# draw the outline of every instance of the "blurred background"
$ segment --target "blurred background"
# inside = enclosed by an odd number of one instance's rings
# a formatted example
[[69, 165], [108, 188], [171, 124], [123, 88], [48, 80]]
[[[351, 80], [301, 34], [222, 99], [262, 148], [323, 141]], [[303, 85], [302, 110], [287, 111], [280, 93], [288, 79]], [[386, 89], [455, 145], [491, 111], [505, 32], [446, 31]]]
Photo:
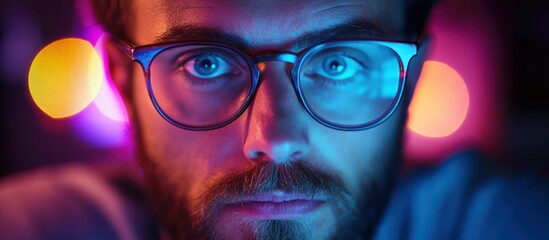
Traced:
[[[541, 0], [526, 1], [464, 0], [441, 0], [432, 17], [428, 28], [433, 41], [425, 71], [422, 76], [410, 110], [410, 119], [406, 132], [406, 162], [408, 166], [439, 163], [453, 154], [468, 149], [475, 149], [496, 157], [504, 164], [549, 169], [549, 75], [546, 71], [549, 67], [549, 2]], [[101, 59], [101, 29], [93, 22], [85, 0], [9, 0], [0, 2], [0, 86], [1, 136], [0, 177], [40, 167], [76, 162], [113, 161], [125, 161], [133, 158], [132, 141], [128, 129], [129, 124], [119, 100], [99, 67], [93, 76], [85, 70], [79, 82], [94, 89], [87, 100], [77, 104], [80, 108], [65, 114], [61, 118], [48, 110], [48, 105], [37, 90], [45, 89], [43, 83], [37, 83], [35, 72], [42, 73], [48, 69], [45, 65], [57, 62], [64, 67], [72, 67], [71, 56], [61, 54], [77, 47], [80, 54]], [[63, 75], [47, 83], [63, 93], [63, 79], [75, 75]]]

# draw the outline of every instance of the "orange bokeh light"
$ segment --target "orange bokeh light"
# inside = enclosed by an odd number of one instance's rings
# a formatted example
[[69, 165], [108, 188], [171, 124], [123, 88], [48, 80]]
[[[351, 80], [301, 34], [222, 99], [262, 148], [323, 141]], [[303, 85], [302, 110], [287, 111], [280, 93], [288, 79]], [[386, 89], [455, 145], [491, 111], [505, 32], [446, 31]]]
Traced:
[[445, 137], [454, 133], [462, 124], [466, 118], [469, 106], [469, 95], [467, 87], [463, 79], [458, 72], [451, 67], [441, 62], [435, 61], [426, 61], [417, 85], [414, 96], [409, 109], [408, 127], [415, 132], [426, 137]]
[[29, 71], [28, 84], [30, 93], [37, 106], [45, 113], [53, 118], [62, 118], [71, 116], [81, 111], [91, 103], [98, 93], [101, 88], [102, 82], [103, 66], [99, 57], [92, 45], [86, 40], [75, 38], [69, 38], [56, 41], [43, 48], [36, 56], [33, 61]]

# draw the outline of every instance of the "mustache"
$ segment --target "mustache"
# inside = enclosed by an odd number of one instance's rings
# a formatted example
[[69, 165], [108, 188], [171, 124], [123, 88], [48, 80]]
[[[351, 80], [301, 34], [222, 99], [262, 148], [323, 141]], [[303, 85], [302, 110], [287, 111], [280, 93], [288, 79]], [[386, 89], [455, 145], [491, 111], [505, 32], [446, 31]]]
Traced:
[[282, 164], [277, 164], [270, 162], [257, 164], [248, 169], [227, 175], [216, 180], [207, 186], [206, 190], [199, 198], [200, 202], [204, 203], [204, 209], [215, 209], [225, 202], [233, 200], [237, 200], [243, 197], [275, 191], [283, 191], [289, 193], [297, 193], [312, 196], [319, 194], [327, 197], [329, 202], [331, 200], [336, 200], [349, 208], [353, 201], [350, 192], [346, 188], [341, 178], [317, 168], [305, 161], [296, 161]]

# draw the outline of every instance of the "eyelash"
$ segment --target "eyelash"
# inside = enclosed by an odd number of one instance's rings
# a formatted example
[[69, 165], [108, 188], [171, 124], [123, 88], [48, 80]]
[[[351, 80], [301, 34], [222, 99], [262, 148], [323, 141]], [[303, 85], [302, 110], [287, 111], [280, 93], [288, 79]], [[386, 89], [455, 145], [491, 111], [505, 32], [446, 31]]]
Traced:
[[369, 69], [364, 63], [363, 61], [359, 60], [360, 59], [356, 56], [357, 55], [349, 52], [337, 52], [342, 54], [342, 56], [347, 57], [354, 60], [355, 61], [361, 66], [365, 69]]
[[213, 55], [222, 59], [226, 62], [229, 62], [227, 57], [217, 52], [209, 51], [205, 51], [207, 52], [202, 52], [195, 54], [192, 52], [184, 54], [186, 55], [188, 54], [192, 56], [188, 57], [187, 57], [182, 60], [178, 60], [182, 58], [182, 56], [181, 55], [176, 57], [176, 65], [175, 63], [176, 69], [179, 69], [184, 66], [184, 64], [191, 60], [196, 58], [202, 54], [209, 54]]
[[[217, 52], [210, 51], [206, 51], [198, 54], [188, 53], [189, 54], [193, 54], [189, 57], [184, 58], [184, 60], [177, 60], [176, 65], [175, 63], [176, 68], [175, 72], [176, 72], [185, 76], [185, 79], [194, 86], [208, 86], [216, 84], [228, 80], [224, 77], [211, 78], [207, 80], [197, 80], [195, 76], [193, 76], [184, 69], [184, 65], [188, 62], [196, 58], [202, 54], [210, 54], [220, 58], [227, 63], [231, 61], [227, 57]], [[177, 59], [181, 59], [183, 57], [178, 55]]]
[[350, 83], [351, 81], [352, 80], [348, 79], [336, 81], [329, 79], [328, 79], [324, 77], [319, 74], [312, 74], [314, 75], [310, 75], [310, 77], [315, 78], [315, 81], [319, 81], [322, 86], [326, 85], [339, 86], [344, 86]]
[[[336, 81], [323, 77], [322, 75], [317, 73], [314, 73], [309, 75], [309, 77], [314, 78], [318, 81], [320, 81], [321, 85], [343, 86], [349, 84], [351, 81], [351, 79], [340, 80]], [[345, 52], [341, 51], [340, 52], [332, 53], [321, 56], [323, 59], [330, 56], [331, 55], [336, 55], [341, 54], [341, 56], [349, 58], [357, 62], [360, 66], [364, 68], [364, 70], [368, 70], [370, 68], [369, 67], [365, 65], [363, 61], [359, 60], [355, 55], [349, 52]], [[315, 63], [318, 64], [322, 64], [320, 63]]]
[[190, 84], [194, 86], [205, 86], [214, 85], [223, 81], [226, 81], [226, 78], [221, 77], [208, 79], [207, 81], [201, 80], [196, 80], [194, 76], [190, 76], [190, 74], [186, 71], [182, 70], [183, 74], [185, 75], [185, 77]]

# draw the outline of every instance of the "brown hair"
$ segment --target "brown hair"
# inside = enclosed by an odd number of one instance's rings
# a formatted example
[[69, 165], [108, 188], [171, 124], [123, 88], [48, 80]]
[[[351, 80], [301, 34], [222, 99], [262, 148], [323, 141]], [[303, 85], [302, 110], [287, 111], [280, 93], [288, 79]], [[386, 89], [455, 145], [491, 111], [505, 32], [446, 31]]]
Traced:
[[[129, 41], [130, 39], [130, 31], [129, 24], [131, 20], [131, 12], [132, 0], [90, 0], [94, 15], [99, 24], [101, 24], [106, 31], [111, 34], [114, 38]], [[407, 5], [407, 13], [405, 27], [406, 31], [405, 34], [409, 36], [419, 36], [423, 33], [427, 21], [434, 6], [438, 0], [405, 0]]]
[[130, 33], [129, 24], [131, 20], [131, 8], [132, 0], [90, 0], [94, 16], [96, 20], [113, 38], [118, 39], [129, 41], [130, 39]]

